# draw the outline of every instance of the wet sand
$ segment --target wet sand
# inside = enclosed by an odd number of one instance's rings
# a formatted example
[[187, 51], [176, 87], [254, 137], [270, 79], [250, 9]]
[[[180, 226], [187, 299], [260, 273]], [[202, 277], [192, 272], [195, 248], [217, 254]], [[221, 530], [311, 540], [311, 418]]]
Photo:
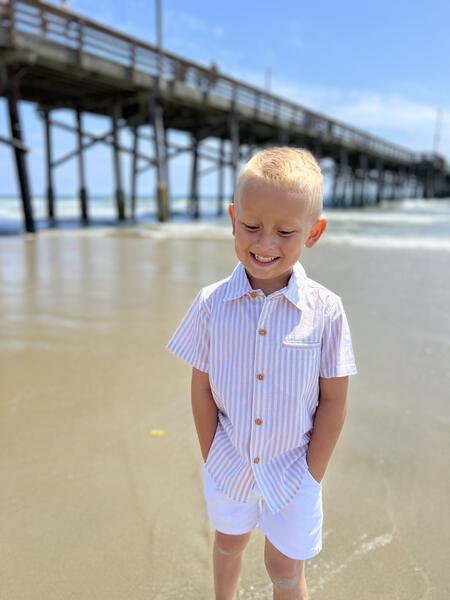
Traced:
[[[163, 349], [199, 287], [227, 276], [236, 263], [232, 240], [151, 238], [125, 230], [100, 233], [40, 233], [38, 238], [0, 238], [0, 382], [0, 476], [0, 598], [7, 600], [62, 599], [136, 600], [213, 599], [210, 552], [213, 535], [204, 510], [201, 485], [202, 464], [190, 412], [190, 367]], [[359, 372], [351, 381], [348, 419], [324, 479], [324, 550], [305, 566], [312, 600], [447, 600], [450, 596], [450, 480], [448, 476], [450, 449], [450, 252], [353, 247], [328, 243], [325, 239], [303, 257], [307, 273], [342, 295], [352, 331]], [[263, 565], [263, 537], [256, 530], [247, 550], [238, 598], [270, 598], [270, 584]], [[165, 430], [164, 437], [151, 437], [151, 429]]]

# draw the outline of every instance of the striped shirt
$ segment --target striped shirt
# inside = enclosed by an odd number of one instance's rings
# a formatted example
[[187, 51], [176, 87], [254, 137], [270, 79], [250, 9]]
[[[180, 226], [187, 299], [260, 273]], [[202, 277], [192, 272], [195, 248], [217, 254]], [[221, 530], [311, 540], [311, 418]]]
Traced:
[[243, 265], [239, 262], [229, 277], [201, 289], [167, 345], [167, 349], [201, 371], [208, 373], [212, 395], [218, 408], [218, 424], [205, 467], [219, 489], [234, 500], [246, 502], [255, 480], [271, 512], [276, 513], [286, 506], [299, 490], [306, 468], [303, 458], [307, 451], [319, 397], [319, 377], [340, 377], [356, 373], [350, 330], [340, 297], [320, 284], [308, 278], [301, 264], [296, 262], [287, 286], [266, 296], [261, 289], [252, 289]]

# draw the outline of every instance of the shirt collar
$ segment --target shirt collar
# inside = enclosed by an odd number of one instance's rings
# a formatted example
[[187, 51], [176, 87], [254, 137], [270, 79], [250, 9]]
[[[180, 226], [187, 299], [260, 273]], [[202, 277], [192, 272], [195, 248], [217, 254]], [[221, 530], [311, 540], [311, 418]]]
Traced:
[[[296, 262], [293, 268], [293, 272], [290, 278], [287, 286], [269, 295], [271, 297], [283, 295], [291, 302], [300, 309], [304, 308], [306, 303], [305, 298], [305, 290], [307, 277], [304, 269], [300, 262]], [[228, 282], [227, 289], [223, 299], [225, 301], [237, 299], [253, 291], [249, 281], [243, 264], [239, 262], [234, 269]]]

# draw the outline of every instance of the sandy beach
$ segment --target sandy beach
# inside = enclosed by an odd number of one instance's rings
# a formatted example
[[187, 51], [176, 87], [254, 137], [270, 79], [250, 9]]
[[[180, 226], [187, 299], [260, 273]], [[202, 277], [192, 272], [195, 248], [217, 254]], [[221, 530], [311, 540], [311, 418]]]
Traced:
[[[200, 287], [228, 276], [236, 263], [232, 238], [217, 239], [156, 235], [143, 235], [132, 229], [95, 231], [40, 232], [39, 236], [0, 238], [0, 412], [0, 507], [0, 598], [7, 600], [213, 600], [210, 549], [214, 534], [207, 520], [202, 498], [202, 463], [190, 411], [190, 367], [165, 350], [166, 343]], [[348, 419], [324, 479], [324, 549], [305, 565], [311, 600], [447, 600], [450, 596], [450, 480], [448, 476], [450, 449], [450, 252], [430, 249], [368, 247], [326, 242], [326, 238], [305, 254], [303, 262], [308, 274], [342, 296], [351, 327], [359, 374], [351, 379]], [[263, 537], [256, 530], [249, 545], [237, 597], [247, 599], [271, 598], [271, 588], [263, 563]], [[151, 436], [155, 428], [165, 435]]]

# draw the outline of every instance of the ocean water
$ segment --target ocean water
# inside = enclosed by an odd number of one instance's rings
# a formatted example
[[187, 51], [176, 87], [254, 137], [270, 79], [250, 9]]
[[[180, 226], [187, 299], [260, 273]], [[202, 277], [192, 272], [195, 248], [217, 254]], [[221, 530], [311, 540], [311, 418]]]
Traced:
[[[368, 247], [392, 247], [443, 251], [450, 252], [450, 199], [405, 199], [383, 202], [377, 206], [349, 209], [334, 209], [325, 207], [324, 214], [329, 222], [321, 243], [354, 245]], [[171, 203], [173, 214], [169, 223], [159, 223], [156, 218], [156, 203], [148, 198], [139, 200], [136, 222], [128, 221], [118, 226], [115, 220], [115, 211], [113, 199], [107, 196], [91, 198], [90, 205], [91, 224], [87, 227], [80, 227], [78, 218], [79, 204], [76, 198], [59, 198], [56, 209], [58, 225], [51, 227], [46, 218], [45, 198], [37, 198], [32, 201], [38, 231], [45, 235], [59, 235], [63, 233], [75, 235], [96, 235], [113, 234], [126, 229], [127, 234], [161, 239], [171, 237], [219, 239], [231, 238], [229, 219], [225, 202], [222, 217], [216, 217], [217, 203], [215, 199], [205, 198], [200, 201], [201, 218], [195, 221], [188, 216], [188, 200], [181, 198], [174, 198]], [[21, 206], [18, 198], [4, 197], [0, 199], [0, 235], [20, 234], [22, 230]]]

